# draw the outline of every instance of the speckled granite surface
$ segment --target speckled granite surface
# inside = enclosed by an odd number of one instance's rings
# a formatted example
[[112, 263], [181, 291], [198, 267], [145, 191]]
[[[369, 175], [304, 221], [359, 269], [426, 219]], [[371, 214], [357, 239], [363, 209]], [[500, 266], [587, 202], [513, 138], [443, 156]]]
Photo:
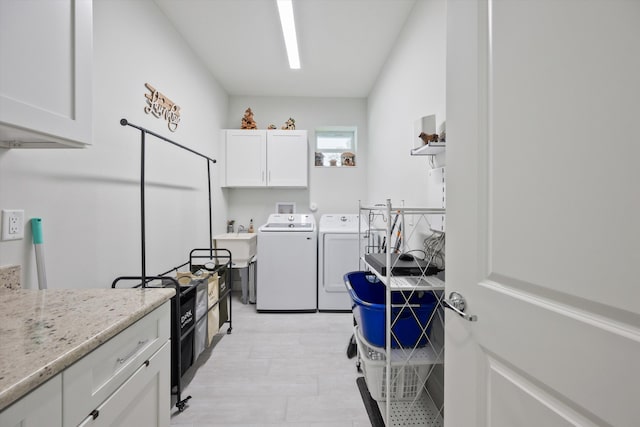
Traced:
[[11, 289], [15, 289], [20, 288], [20, 279], [21, 267], [17, 265], [13, 266], [0, 267], [0, 287], [5, 288]]
[[0, 289], [0, 411], [4, 408], [64, 369], [159, 306], [174, 295], [175, 291], [171, 289], [56, 289], [43, 290]]

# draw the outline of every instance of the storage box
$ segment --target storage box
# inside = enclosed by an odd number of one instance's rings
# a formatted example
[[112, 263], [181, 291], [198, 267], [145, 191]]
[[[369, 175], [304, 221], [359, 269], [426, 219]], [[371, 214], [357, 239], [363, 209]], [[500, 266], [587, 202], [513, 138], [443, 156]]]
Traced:
[[398, 401], [413, 400], [420, 396], [425, 387], [426, 380], [433, 365], [426, 360], [406, 360], [406, 351], [402, 349], [391, 350], [391, 360], [390, 387], [387, 387], [386, 375], [387, 365], [384, 349], [373, 346], [364, 339], [358, 326], [355, 330], [356, 340], [362, 368], [369, 392], [373, 399], [384, 402], [387, 398]]
[[[227, 279], [227, 267], [220, 267], [218, 274], [218, 291], [219, 305], [218, 303], [219, 311], [219, 323], [218, 330], [229, 320], [228, 297], [224, 295], [230, 285]], [[229, 273], [229, 277], [231, 276]]]
[[[181, 290], [180, 299], [180, 308], [179, 312], [180, 316], [180, 332], [183, 333], [195, 323], [195, 311], [196, 291], [195, 287], [188, 290]], [[175, 307], [176, 299], [175, 296], [172, 300], [172, 304], [174, 305], [174, 309], [173, 313], [175, 313]], [[175, 326], [175, 321], [171, 323]]]
[[[360, 326], [363, 337], [374, 346], [386, 348], [386, 319], [385, 310], [386, 286], [372, 273], [359, 271], [348, 273], [344, 276], [345, 283], [353, 302], [353, 311], [356, 322]], [[392, 298], [392, 348], [407, 347], [418, 347], [426, 345], [428, 341], [428, 327], [424, 334], [423, 329], [427, 326], [437, 303], [435, 295], [429, 291], [392, 291]], [[407, 299], [410, 307], [405, 304]]]
[[208, 306], [207, 327], [208, 333], [207, 346], [211, 346], [214, 337], [217, 333], [219, 329], [219, 305], [211, 309], [218, 300], [219, 298], [219, 278], [218, 273], [214, 273], [214, 276], [208, 281]]
[[[195, 305], [196, 297], [195, 286], [187, 291], [181, 289], [180, 298], [180, 307], [179, 311], [180, 333], [177, 329], [175, 317], [173, 317], [171, 324], [171, 335], [174, 340], [180, 339], [181, 365], [181, 371], [177, 374], [181, 377], [193, 363], [194, 338], [195, 334], [194, 330], [185, 335], [184, 333], [195, 324]], [[177, 366], [173, 363], [175, 368], [172, 371], [172, 385], [176, 385], [178, 380], [176, 374]], [[176, 346], [172, 346], [172, 360], [177, 362], [177, 350]], [[172, 299], [172, 314], [175, 316], [176, 295]]]
[[232, 260], [234, 264], [246, 264], [252, 257], [256, 255], [257, 249], [257, 233], [227, 233], [213, 237], [215, 247], [219, 249], [226, 249], [230, 251], [232, 255]]
[[207, 321], [208, 299], [208, 280], [203, 280], [197, 287], [196, 302], [195, 304], [196, 322], [194, 344], [194, 353], [193, 357], [196, 361], [200, 354], [204, 351], [207, 346]]

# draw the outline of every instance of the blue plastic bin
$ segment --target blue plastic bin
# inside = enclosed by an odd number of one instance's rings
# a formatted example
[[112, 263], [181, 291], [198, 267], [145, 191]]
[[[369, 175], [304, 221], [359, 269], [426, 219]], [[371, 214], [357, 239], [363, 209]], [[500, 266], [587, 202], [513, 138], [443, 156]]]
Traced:
[[[368, 272], [356, 271], [344, 275], [345, 284], [353, 301], [352, 308], [356, 322], [359, 326], [366, 341], [373, 346], [384, 348], [386, 344], [385, 309], [386, 287], [376, 276]], [[437, 303], [437, 299], [433, 293], [428, 291], [411, 293], [407, 291], [392, 291], [392, 328], [393, 335], [392, 348], [409, 347], [419, 347], [427, 344], [427, 337], [422, 334], [422, 327], [427, 324]], [[405, 304], [405, 295], [409, 298], [415, 318], [409, 307], [393, 307], [396, 304]]]

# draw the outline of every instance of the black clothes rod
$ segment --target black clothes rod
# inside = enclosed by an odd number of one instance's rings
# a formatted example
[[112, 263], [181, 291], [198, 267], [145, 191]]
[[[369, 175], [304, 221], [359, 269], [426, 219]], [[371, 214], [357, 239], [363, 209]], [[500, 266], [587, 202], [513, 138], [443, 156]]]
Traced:
[[141, 141], [140, 196], [141, 222], [141, 274], [143, 286], [147, 282], [146, 277], [146, 228], [145, 219], [146, 215], [145, 198], [145, 155], [146, 135], [148, 134], [205, 159], [207, 163], [208, 196], [209, 202], [208, 211], [209, 209], [209, 245], [211, 250], [213, 250], [212, 206], [211, 185], [211, 178], [210, 163], [216, 163], [216, 160], [202, 154], [194, 150], [143, 127], [130, 123], [127, 119], [123, 118], [119, 121], [122, 126], [129, 126], [139, 130], [141, 133]]
[[164, 141], [172, 144], [192, 153], [196, 155], [204, 158], [213, 163], [216, 163], [216, 160], [202, 154], [194, 150], [184, 146], [161, 135], [140, 126], [130, 123], [127, 119], [123, 118], [119, 121], [122, 126], [130, 126], [139, 130], [144, 133], [146, 133], [156, 137]]

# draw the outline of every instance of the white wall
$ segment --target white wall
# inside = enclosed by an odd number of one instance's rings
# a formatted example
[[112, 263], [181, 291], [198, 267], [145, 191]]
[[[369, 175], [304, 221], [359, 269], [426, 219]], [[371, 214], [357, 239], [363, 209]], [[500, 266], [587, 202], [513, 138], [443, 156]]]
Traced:
[[[368, 192], [369, 202], [378, 203], [390, 197], [395, 205], [404, 200], [406, 206], [425, 206], [427, 202], [427, 174], [430, 167], [428, 157], [411, 157], [409, 152], [416, 137], [413, 133], [413, 121], [423, 116], [436, 114], [438, 126], [445, 117], [446, 0], [418, 0], [385, 66], [382, 71], [368, 100], [369, 132]], [[427, 384], [431, 396], [438, 405], [443, 404], [443, 368], [439, 364]], [[422, 248], [421, 237], [428, 232], [420, 229], [409, 244], [409, 249]], [[435, 166], [444, 166], [446, 156], [440, 155], [434, 161]]]
[[[289, 117], [294, 117], [297, 129], [308, 130], [309, 144], [309, 187], [305, 189], [228, 189], [229, 219], [235, 219], [237, 224], [247, 225], [252, 217], [256, 227], [266, 222], [268, 215], [274, 212], [276, 201], [296, 202], [298, 212], [309, 212], [310, 202], [317, 204], [316, 220], [324, 213], [357, 213], [359, 199], [366, 198], [367, 147], [368, 143], [366, 104], [365, 98], [266, 97], [231, 96], [229, 103], [227, 128], [239, 128], [245, 109], [250, 107], [254, 113], [254, 118], [260, 129], [265, 129], [272, 123], [279, 129]], [[332, 125], [337, 126], [358, 126], [357, 167], [341, 168], [314, 167], [315, 128]]]
[[[303, 190], [219, 190], [215, 165], [213, 169], [214, 233], [224, 232], [228, 217], [246, 225], [251, 217], [257, 227], [265, 221], [277, 201], [297, 201], [299, 211], [308, 211], [310, 201], [318, 205], [317, 217], [323, 213], [356, 212], [358, 200], [379, 201], [388, 197], [418, 205], [424, 204], [427, 163], [426, 157], [409, 157], [413, 121], [421, 116], [435, 113], [444, 119], [445, 0], [418, 1], [368, 100], [347, 98], [234, 97], [230, 98], [201, 64], [151, 0], [95, 0], [94, 5], [94, 145], [84, 150], [0, 150], [0, 208], [24, 208], [26, 217], [43, 217], [48, 278], [51, 287], [105, 287], [118, 275], [140, 273], [139, 154], [139, 134], [134, 129], [121, 127], [117, 122], [123, 117], [216, 158], [221, 128], [238, 128], [244, 110], [250, 106], [261, 129], [272, 123], [280, 127], [289, 116], [296, 118], [297, 129], [309, 129], [310, 149], [309, 165], [313, 165], [314, 128], [331, 125], [357, 125], [359, 136], [356, 168], [310, 168], [310, 186]], [[161, 272], [185, 261], [187, 251], [194, 246], [207, 246], [208, 223], [205, 161], [149, 137], [147, 152], [147, 260], [149, 273]], [[176, 133], [169, 132], [164, 122], [144, 113], [144, 82], [152, 84], [182, 107], [182, 120]], [[0, 242], [0, 265], [22, 264], [24, 287], [36, 287], [35, 262], [29, 229], [23, 241]]]
[[[423, 207], [426, 203], [426, 188], [428, 164], [427, 157], [412, 157], [408, 154], [417, 135], [413, 135], [413, 121], [423, 116], [436, 114], [438, 125], [445, 117], [445, 63], [446, 33], [446, 0], [421, 0], [416, 2], [409, 18], [368, 99], [369, 133], [368, 192], [369, 202], [381, 202], [390, 197], [395, 204], [404, 199], [406, 205]], [[442, 167], [445, 158], [437, 159]]]
[[[197, 59], [152, 1], [146, 0], [95, 0], [94, 5], [94, 138], [92, 147], [80, 150], [0, 150], [0, 208], [25, 208], [25, 218], [43, 217], [45, 255], [49, 288], [79, 288], [108, 287], [117, 275], [140, 275], [140, 218], [139, 183], [140, 133], [132, 128], [119, 126], [120, 117], [145, 127], [214, 158], [217, 154], [219, 132], [227, 116], [228, 96]], [[161, 273], [187, 260], [189, 248], [208, 246], [208, 219], [206, 162], [148, 135], [147, 140], [147, 274]], [[22, 264], [22, 287], [37, 288], [31, 233], [28, 226], [24, 241], [0, 242], [0, 266]], [[176, 133], [169, 132], [164, 121], [144, 113], [146, 82], [150, 83], [182, 107], [182, 118]], [[213, 166], [214, 232], [224, 232], [226, 205]]]

